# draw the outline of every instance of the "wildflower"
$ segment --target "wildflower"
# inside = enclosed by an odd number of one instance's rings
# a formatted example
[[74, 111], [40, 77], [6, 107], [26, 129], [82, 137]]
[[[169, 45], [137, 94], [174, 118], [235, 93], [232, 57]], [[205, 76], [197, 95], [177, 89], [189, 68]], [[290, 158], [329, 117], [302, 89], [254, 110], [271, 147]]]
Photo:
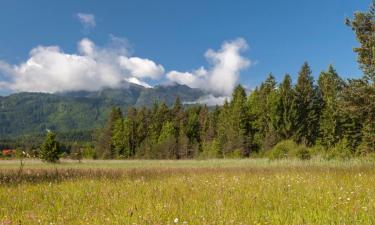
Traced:
[[178, 223], [179, 221], [178, 217], [177, 219], [176, 217], [174, 220], [174, 223]]

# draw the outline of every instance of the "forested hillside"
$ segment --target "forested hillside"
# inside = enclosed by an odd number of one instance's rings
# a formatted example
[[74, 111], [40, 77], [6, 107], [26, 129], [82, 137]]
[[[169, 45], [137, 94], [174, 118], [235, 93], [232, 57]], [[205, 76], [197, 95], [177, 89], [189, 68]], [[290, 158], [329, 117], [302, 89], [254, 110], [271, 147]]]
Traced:
[[62, 132], [90, 131], [103, 125], [112, 106], [118, 106], [125, 112], [129, 106], [151, 106], [154, 101], [163, 101], [171, 105], [176, 97], [181, 96], [182, 101], [194, 101], [204, 94], [202, 91], [182, 85], [158, 86], [154, 88], [146, 88], [133, 84], [129, 84], [123, 88], [113, 89], [104, 89], [100, 91], [93, 92], [83, 91], [49, 94], [41, 93], [20, 93], [0, 98], [0, 138], [14, 138], [23, 135], [38, 134], [45, 133], [46, 129], [61, 133]]

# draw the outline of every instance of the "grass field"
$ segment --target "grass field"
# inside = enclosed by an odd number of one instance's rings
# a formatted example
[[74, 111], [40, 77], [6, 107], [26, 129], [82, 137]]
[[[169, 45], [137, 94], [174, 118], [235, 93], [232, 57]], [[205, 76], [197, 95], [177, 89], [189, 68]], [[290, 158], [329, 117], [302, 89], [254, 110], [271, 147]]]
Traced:
[[38, 161], [26, 161], [25, 167], [19, 172], [19, 161], [0, 161], [0, 224], [375, 224], [375, 164], [367, 161], [324, 161], [314, 160], [306, 162], [298, 161], [278, 161], [272, 162], [262, 159], [247, 160], [174, 161], [85, 161], [81, 163], [66, 160], [57, 165], [43, 164]]

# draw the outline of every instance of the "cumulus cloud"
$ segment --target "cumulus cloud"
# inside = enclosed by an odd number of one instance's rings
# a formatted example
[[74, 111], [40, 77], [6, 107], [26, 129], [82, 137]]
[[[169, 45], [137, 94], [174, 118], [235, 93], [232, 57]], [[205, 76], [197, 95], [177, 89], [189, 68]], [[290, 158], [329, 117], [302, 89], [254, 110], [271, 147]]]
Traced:
[[181, 84], [184, 84], [194, 88], [199, 88], [204, 90], [217, 96], [229, 96], [232, 92], [239, 79], [240, 71], [251, 65], [251, 61], [242, 56], [241, 53], [249, 47], [244, 39], [240, 38], [235, 40], [223, 43], [220, 50], [216, 51], [210, 49], [204, 54], [210, 64], [210, 68], [206, 69], [202, 67], [200, 69], [190, 72], [186, 72], [172, 71], [167, 74], [167, 78], [171, 81]]
[[131, 57], [120, 39], [112, 39], [111, 43], [104, 47], [98, 47], [90, 39], [84, 38], [78, 44], [78, 53], [72, 54], [65, 53], [57, 46], [39, 46], [31, 50], [27, 61], [17, 65], [12, 65], [0, 60], [0, 73], [8, 75], [6, 81], [2, 81], [0, 85], [14, 91], [43, 92], [47, 92], [51, 93], [64, 91], [87, 90], [89, 91], [98, 90], [104, 87], [117, 87], [125, 81], [136, 83], [143, 86], [150, 87], [143, 79], [158, 79], [164, 72], [164, 68], [149, 59], [135, 57]]
[[95, 27], [96, 26], [96, 22], [95, 17], [93, 14], [81, 13], [77, 13], [76, 15], [82, 25], [86, 31], [87, 31]]

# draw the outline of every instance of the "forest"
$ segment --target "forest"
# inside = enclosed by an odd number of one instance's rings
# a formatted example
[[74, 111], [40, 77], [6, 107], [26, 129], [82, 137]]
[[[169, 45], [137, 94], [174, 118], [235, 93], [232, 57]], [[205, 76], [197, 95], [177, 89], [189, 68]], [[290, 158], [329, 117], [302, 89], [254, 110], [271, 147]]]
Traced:
[[295, 157], [307, 160], [313, 153], [328, 158], [346, 158], [370, 155], [375, 152], [375, 37], [375, 4], [365, 13], [357, 12], [352, 20], [347, 19], [346, 23], [355, 33], [361, 47], [353, 49], [358, 55], [358, 63], [364, 74], [362, 78], [344, 80], [336, 71], [333, 65], [329, 65], [326, 71], [322, 71], [315, 82], [309, 64], [305, 61], [298, 74], [297, 80], [293, 81], [290, 75], [286, 74], [282, 82], [278, 84], [272, 74], [259, 86], [247, 94], [242, 86], [238, 85], [233, 92], [231, 99], [225, 102], [223, 106], [211, 109], [206, 106], [195, 106], [184, 108], [178, 97], [170, 109], [163, 103], [155, 103], [152, 108], [130, 108], [125, 117], [119, 108], [113, 108], [107, 123], [95, 145], [97, 157], [104, 158], [182, 159], [187, 158], [218, 158], [260, 156], [268, 156], [272, 158]]

